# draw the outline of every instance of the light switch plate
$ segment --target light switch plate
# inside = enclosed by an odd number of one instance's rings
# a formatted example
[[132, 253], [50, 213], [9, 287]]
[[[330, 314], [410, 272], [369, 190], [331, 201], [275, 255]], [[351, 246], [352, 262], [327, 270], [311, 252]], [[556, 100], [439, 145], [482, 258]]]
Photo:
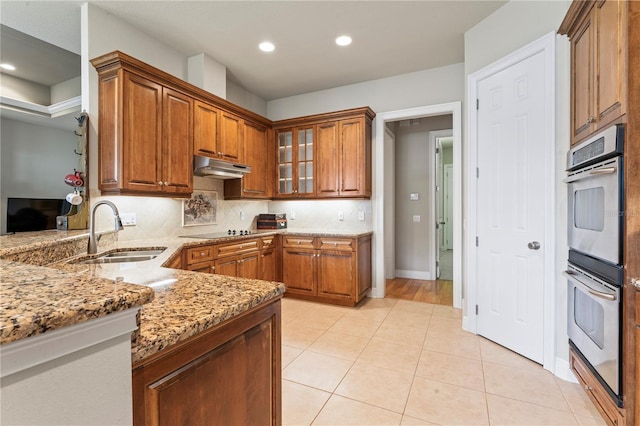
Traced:
[[411, 193], [410, 196], [410, 200], [414, 201], [419, 200], [419, 193]]
[[421, 221], [421, 216], [419, 215], [413, 215], [413, 222], [416, 223]]
[[359, 211], [358, 213], [358, 217], [359, 221], [365, 221], [365, 212], [363, 211]]
[[340, 221], [344, 221], [344, 212], [340, 211], [339, 213], [338, 211], [338, 220]]

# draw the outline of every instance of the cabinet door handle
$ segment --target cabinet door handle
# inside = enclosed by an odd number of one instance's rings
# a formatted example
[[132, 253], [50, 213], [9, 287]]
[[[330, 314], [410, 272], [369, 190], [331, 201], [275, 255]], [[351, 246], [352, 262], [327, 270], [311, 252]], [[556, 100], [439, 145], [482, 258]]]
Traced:
[[630, 281], [631, 285], [633, 285], [636, 289], [640, 290], [640, 279], [635, 278], [631, 278]]

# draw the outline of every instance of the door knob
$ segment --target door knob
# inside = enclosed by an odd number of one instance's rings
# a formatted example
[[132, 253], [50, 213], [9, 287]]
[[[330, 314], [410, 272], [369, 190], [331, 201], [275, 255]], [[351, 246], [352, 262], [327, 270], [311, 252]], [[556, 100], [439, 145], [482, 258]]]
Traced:
[[528, 243], [528, 248], [532, 250], [538, 250], [541, 246], [539, 242], [537, 241], [533, 241]]

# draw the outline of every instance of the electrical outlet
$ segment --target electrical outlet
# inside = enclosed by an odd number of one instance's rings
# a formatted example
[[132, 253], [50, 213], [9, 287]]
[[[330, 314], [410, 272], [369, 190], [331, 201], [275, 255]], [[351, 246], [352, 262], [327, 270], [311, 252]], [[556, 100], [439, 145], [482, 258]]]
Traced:
[[246, 216], [244, 211], [240, 211], [240, 220], [244, 221]]
[[344, 214], [341, 210], [339, 213], [338, 211], [338, 220], [340, 221], [344, 221]]
[[363, 211], [359, 211], [358, 216], [358, 220], [361, 221], [365, 221], [365, 212]]
[[124, 227], [125, 226], [135, 226], [137, 223], [136, 213], [134, 212], [131, 212], [127, 213], [121, 213], [120, 216], [121, 221]]
[[293, 210], [290, 211], [289, 219], [294, 220], [296, 219], [296, 212]]

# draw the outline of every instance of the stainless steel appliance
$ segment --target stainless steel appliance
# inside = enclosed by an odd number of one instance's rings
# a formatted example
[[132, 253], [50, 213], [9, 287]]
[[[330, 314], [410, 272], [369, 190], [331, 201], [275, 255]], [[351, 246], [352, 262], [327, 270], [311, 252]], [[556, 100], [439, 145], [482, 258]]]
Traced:
[[564, 274], [567, 279], [568, 287], [568, 332], [570, 344], [604, 386], [614, 401], [622, 407], [621, 362], [620, 356], [621, 352], [621, 281], [613, 282], [579, 267], [574, 264], [570, 264]]
[[241, 178], [246, 174], [251, 172], [251, 167], [247, 165], [235, 163], [218, 159], [211, 158], [203, 156], [195, 155], [194, 158], [194, 175], [196, 176], [211, 177], [219, 179], [236, 179]]
[[569, 252], [568, 267], [564, 274], [567, 279], [568, 293], [568, 326], [569, 344], [588, 367], [618, 405], [622, 407], [621, 352], [621, 308], [623, 269], [623, 254], [622, 247], [624, 206], [623, 201], [623, 149], [624, 125], [613, 125], [570, 150], [567, 157], [568, 219], [568, 236]]
[[624, 131], [622, 125], [615, 125], [573, 148], [568, 155], [567, 171], [568, 195], [568, 241], [570, 249], [616, 264], [622, 264], [623, 195], [622, 190], [623, 168], [622, 148]]

